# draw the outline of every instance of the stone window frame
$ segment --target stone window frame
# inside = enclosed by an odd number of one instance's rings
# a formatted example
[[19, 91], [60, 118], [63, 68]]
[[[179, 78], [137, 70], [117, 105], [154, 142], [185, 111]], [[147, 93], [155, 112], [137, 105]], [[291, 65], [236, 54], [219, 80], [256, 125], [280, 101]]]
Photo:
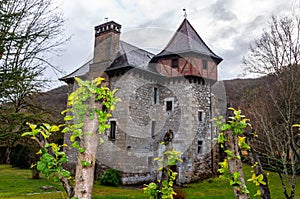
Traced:
[[[169, 97], [171, 98], [165, 98], [164, 101], [164, 108], [165, 112], [173, 112], [174, 110], [174, 97]], [[167, 110], [167, 102], [171, 102], [172, 103], [172, 107], [171, 110]]]
[[[113, 119], [109, 119], [110, 128], [109, 129], [109, 139], [112, 140], [116, 140], [117, 125], [117, 123], [116, 119], [112, 118]], [[112, 129], [114, 126], [114, 131], [112, 131]], [[113, 127], [112, 124], [112, 123], [114, 123]]]
[[205, 114], [204, 110], [200, 109], [197, 111], [197, 119], [198, 123], [204, 123], [205, 115]]
[[153, 139], [155, 138], [155, 133], [156, 121], [155, 120], [151, 120], [150, 134]]
[[202, 140], [198, 140], [197, 143], [197, 154], [201, 154], [203, 150], [204, 141]]
[[158, 104], [159, 100], [159, 94], [158, 96], [159, 92], [159, 91], [158, 87], [154, 86], [153, 89], [153, 94], [152, 99], [153, 97], [152, 103], [153, 105]]

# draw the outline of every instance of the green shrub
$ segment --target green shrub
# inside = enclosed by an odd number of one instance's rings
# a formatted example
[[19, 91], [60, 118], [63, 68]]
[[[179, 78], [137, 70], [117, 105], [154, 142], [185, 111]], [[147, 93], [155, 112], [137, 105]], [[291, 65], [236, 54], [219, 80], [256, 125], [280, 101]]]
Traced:
[[12, 148], [10, 156], [10, 164], [14, 166], [27, 169], [30, 168], [31, 164], [30, 152], [31, 152], [29, 147], [27, 145], [19, 144]]
[[105, 171], [105, 172], [99, 179], [100, 184], [110, 186], [119, 186], [121, 181], [121, 179], [120, 172], [117, 170], [113, 169], [109, 169]]

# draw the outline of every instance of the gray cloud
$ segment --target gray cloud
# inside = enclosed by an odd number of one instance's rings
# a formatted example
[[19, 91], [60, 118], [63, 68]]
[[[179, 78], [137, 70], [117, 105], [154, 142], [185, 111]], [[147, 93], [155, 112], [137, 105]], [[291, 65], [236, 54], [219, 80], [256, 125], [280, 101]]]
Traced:
[[[241, 68], [241, 58], [247, 53], [250, 42], [254, 40], [259, 34], [272, 14], [278, 14], [284, 12], [289, 12], [291, 9], [290, 3], [282, 1], [266, 0], [247, 0], [240, 1], [236, 0], [226, 0], [200, 1], [188, 0], [183, 2], [182, 0], [169, 0], [163, 1], [159, 0], [145, 1], [131, 0], [133, 1], [121, 0], [102, 1], [94, 0], [79, 1], [67, 0], [63, 0], [63, 7], [64, 13], [67, 19], [67, 34], [73, 36], [70, 42], [63, 47], [67, 50], [61, 53], [61, 56], [52, 58], [55, 64], [63, 67], [68, 74], [76, 69], [90, 58], [93, 52], [94, 33], [93, 27], [105, 21], [103, 17], [109, 17], [109, 20], [113, 20], [122, 25], [122, 31], [121, 38], [126, 41], [144, 49], [155, 52], [162, 50], [183, 20], [183, 8], [187, 8], [188, 19], [204, 41], [214, 52], [225, 59], [220, 65], [219, 72], [221, 79], [228, 79], [237, 77]], [[61, 4], [62, 0], [54, 0]], [[57, 79], [56, 74], [52, 79]]]
[[238, 33], [238, 31], [233, 27], [232, 27], [228, 26], [230, 27], [225, 27], [218, 31], [218, 33], [217, 33], [219, 38], [221, 39], [224, 38], [232, 37], [234, 35]]
[[210, 6], [210, 10], [212, 11], [213, 16], [217, 19], [227, 21], [231, 21], [237, 19], [237, 16], [232, 12], [228, 9], [226, 8], [230, 7], [231, 1], [232, 0], [218, 0], [216, 3]]

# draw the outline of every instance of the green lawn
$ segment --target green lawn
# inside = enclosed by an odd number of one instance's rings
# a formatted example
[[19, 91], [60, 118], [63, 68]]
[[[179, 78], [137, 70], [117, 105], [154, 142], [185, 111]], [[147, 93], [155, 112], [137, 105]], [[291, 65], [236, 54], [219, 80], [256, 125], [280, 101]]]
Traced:
[[[46, 178], [35, 180], [31, 179], [31, 171], [17, 168], [13, 168], [9, 165], [0, 165], [0, 198], [18, 199], [22, 198], [35, 199], [41, 198], [41, 193], [46, 196], [43, 198], [60, 199], [66, 197], [60, 184], [57, 184], [52, 181], [45, 179]], [[42, 186], [48, 186], [52, 186], [56, 189], [50, 191], [52, 192], [46, 191], [41, 189]]]
[[[0, 165], [0, 199], [37, 199], [41, 198], [46, 199], [62, 199], [66, 197], [60, 184], [55, 183], [51, 180], [43, 178], [38, 180], [31, 180], [31, 170], [26, 170], [14, 168], [8, 165]], [[227, 181], [216, 177], [202, 182], [189, 184], [179, 189], [186, 193], [188, 199], [223, 199], [234, 198], [232, 190]], [[144, 199], [148, 198], [143, 193], [142, 188], [128, 187], [118, 187], [118, 188], [102, 186], [98, 184], [95, 184], [93, 194], [93, 199], [128, 199], [133, 198]], [[284, 198], [279, 178], [278, 178], [277, 174], [270, 172], [269, 177], [270, 186], [272, 197], [272, 199], [280, 199]], [[41, 189], [41, 187], [46, 185], [53, 186], [56, 190], [46, 191]], [[256, 187], [249, 183], [249, 188], [252, 193], [251, 198], [254, 198], [253, 195], [255, 191]], [[300, 185], [297, 185], [296, 194], [296, 198], [300, 198]], [[245, 167], [246, 177], [250, 177], [251, 173], [249, 171], [251, 167]], [[300, 181], [300, 177], [296, 180]]]

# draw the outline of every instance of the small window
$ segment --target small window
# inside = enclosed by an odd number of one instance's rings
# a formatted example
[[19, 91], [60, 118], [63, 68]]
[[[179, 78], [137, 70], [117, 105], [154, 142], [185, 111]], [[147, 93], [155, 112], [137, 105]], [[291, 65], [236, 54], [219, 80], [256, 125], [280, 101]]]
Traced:
[[149, 157], [148, 158], [148, 165], [152, 165], [153, 163], [153, 157], [151, 156]]
[[154, 87], [153, 92], [153, 104], [156, 104], [157, 102], [157, 89], [158, 88]]
[[155, 129], [156, 121], [152, 121], [151, 124], [151, 137], [154, 138], [155, 134]]
[[127, 146], [127, 151], [131, 151], [132, 146], [131, 148], [131, 146]]
[[202, 145], [203, 145], [203, 141], [202, 140], [198, 140], [198, 154], [201, 153]]
[[172, 111], [173, 102], [171, 101], [166, 101], [166, 111]]
[[204, 114], [202, 110], [200, 111], [198, 111], [198, 120], [199, 122], [203, 122], [204, 118], [204, 116], [203, 118]]
[[116, 131], [116, 121], [110, 121], [110, 139], [115, 140], [116, 136], [115, 137]]
[[173, 58], [172, 61], [172, 68], [177, 68], [178, 66], [178, 58]]
[[207, 60], [202, 60], [203, 68], [203, 69], [207, 69], [208, 65], [208, 64]]

